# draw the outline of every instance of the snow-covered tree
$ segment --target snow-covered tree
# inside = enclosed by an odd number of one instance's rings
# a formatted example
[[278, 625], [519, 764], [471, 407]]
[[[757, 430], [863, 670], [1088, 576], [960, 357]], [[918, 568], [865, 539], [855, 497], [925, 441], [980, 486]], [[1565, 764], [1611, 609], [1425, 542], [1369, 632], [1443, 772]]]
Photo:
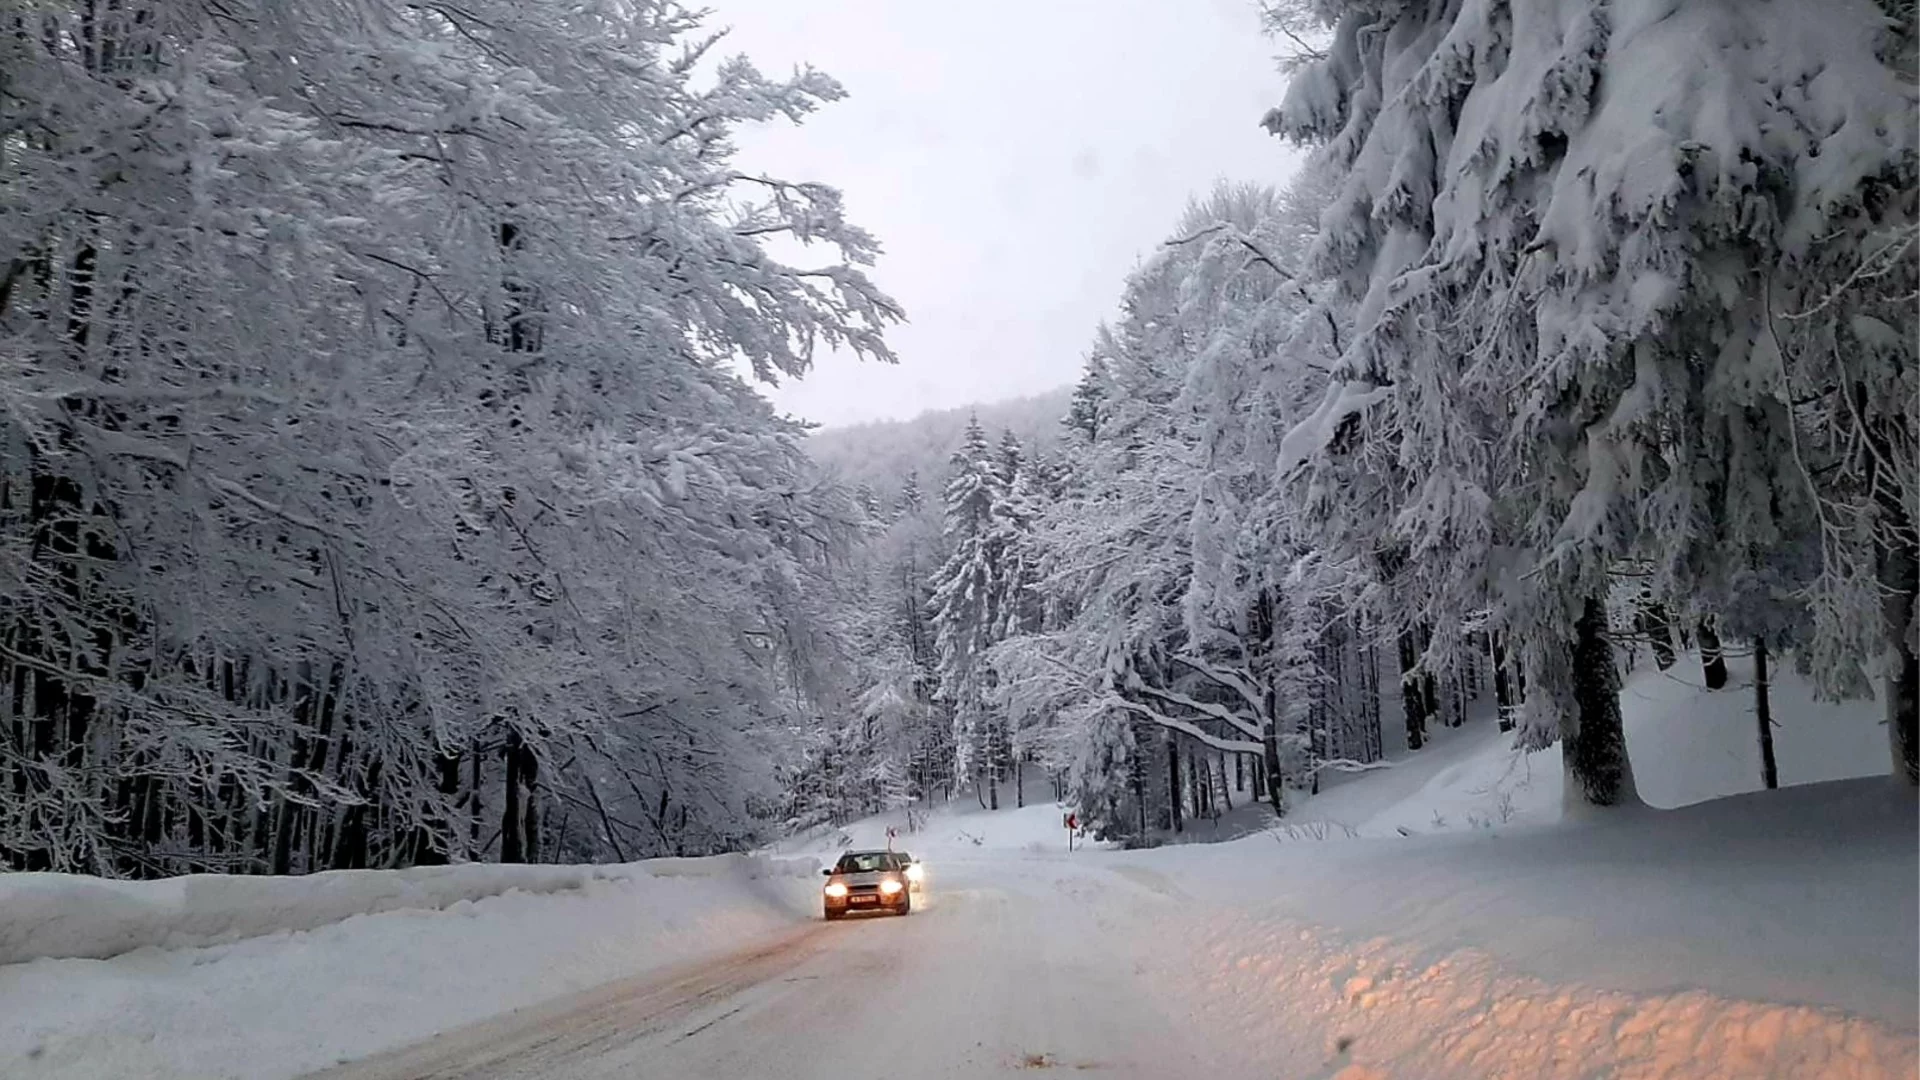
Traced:
[[1128, 830], [1147, 798], [1162, 800], [1161, 817], [1176, 828], [1182, 800], [1196, 813], [1210, 804], [1213, 753], [1258, 757], [1276, 810], [1284, 808], [1286, 779], [1310, 786], [1321, 768], [1361, 766], [1379, 756], [1378, 740], [1363, 733], [1377, 718], [1335, 676], [1353, 670], [1366, 644], [1347, 608], [1348, 568], [1312, 554], [1289, 491], [1276, 475], [1277, 437], [1314, 404], [1326, 378], [1328, 336], [1338, 327], [1292, 269], [1312, 233], [1323, 180], [1317, 174], [1290, 191], [1223, 187], [1192, 206], [1178, 234], [1130, 279], [1120, 322], [1102, 330], [1064, 422], [1071, 468], [1033, 530], [1048, 608], [1061, 615], [994, 647], [995, 703], [1016, 718], [1051, 717], [1057, 730], [1044, 742], [1090, 820]]
[[[1742, 511], [1739, 499], [1704, 498], [1741, 439], [1754, 449], [1795, 440], [1895, 449], [1914, 431], [1898, 393], [1862, 419], [1805, 430], [1808, 409], [1843, 410], [1847, 388], [1911, 389], [1910, 338], [1864, 308], [1888, 311], [1912, 265], [1915, 103], [1898, 65], [1911, 54], [1913, 11], [1868, 3], [1601, 3], [1408, 5], [1389, 0], [1321, 0], [1332, 42], [1296, 74], [1270, 128], [1315, 143], [1346, 181], [1325, 216], [1312, 267], [1337, 282], [1354, 307], [1354, 329], [1320, 411], [1295, 433], [1294, 458], [1314, 456], [1330, 499], [1357, 470], [1328, 471], [1360, 441], [1391, 462], [1391, 487], [1360, 497], [1384, 511], [1399, 568], [1396, 589], [1446, 637], [1484, 605], [1526, 660], [1522, 744], [1566, 743], [1570, 796], [1601, 806], [1635, 798], [1619, 724], [1605, 614], [1610, 574], [1623, 559], [1643, 559], [1674, 572], [1708, 535], [1743, 549], [1767, 543], [1768, 518]], [[1882, 587], [1908, 597], [1883, 620], [1882, 648], [1870, 649], [1829, 616], [1813, 649], [1832, 679], [1874, 652], [1888, 652], [1896, 741], [1913, 723], [1898, 703], [1912, 607], [1899, 541], [1911, 535], [1911, 513], [1892, 508], [1905, 466], [1870, 469], [1864, 489], [1822, 491], [1818, 462], [1803, 462], [1804, 482], [1855, 514], [1823, 525], [1829, 599], [1860, 590], [1880, 552]], [[1833, 364], [1861, 334], [1885, 348], [1853, 380]], [[1778, 326], [1793, 313], [1822, 347], [1783, 346]]]
[[985, 655], [1000, 634], [1003, 571], [1003, 549], [998, 517], [1004, 494], [1001, 465], [977, 420], [970, 422], [952, 458], [944, 497], [943, 540], [949, 555], [934, 576], [930, 607], [938, 655], [940, 696], [952, 711], [958, 775], [979, 777], [997, 809], [1002, 724], [985, 702], [991, 671]]
[[[811, 481], [798, 426], [780, 419], [735, 370], [763, 380], [801, 376], [822, 345], [887, 359], [881, 331], [900, 311], [863, 276], [875, 241], [846, 220], [835, 190], [739, 170], [728, 132], [739, 123], [801, 118], [842, 91], [810, 69], [771, 81], [741, 58], [718, 61], [697, 16], [666, 0], [587, 5], [497, 0], [405, 7], [364, 0], [321, 5], [42, 2], [9, 13], [0, 48], [0, 548], [0, 667], [12, 692], [0, 702], [0, 864], [119, 875], [206, 869], [285, 871], [473, 858], [619, 857], [735, 846], [769, 821], [778, 761], [797, 720], [836, 694], [841, 631], [820, 599], [823, 566], [856, 537], [858, 512], [842, 491]], [[762, 246], [780, 235], [831, 253], [822, 266], [790, 265]]]

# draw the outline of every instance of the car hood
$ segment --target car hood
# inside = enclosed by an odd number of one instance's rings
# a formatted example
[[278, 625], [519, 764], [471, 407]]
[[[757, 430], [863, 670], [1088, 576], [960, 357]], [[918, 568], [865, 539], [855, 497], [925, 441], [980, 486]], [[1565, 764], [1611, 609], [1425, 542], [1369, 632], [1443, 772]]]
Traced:
[[833, 880], [841, 882], [849, 886], [864, 885], [877, 885], [882, 881], [890, 877], [898, 878], [902, 876], [896, 872], [890, 871], [874, 871], [834, 875]]

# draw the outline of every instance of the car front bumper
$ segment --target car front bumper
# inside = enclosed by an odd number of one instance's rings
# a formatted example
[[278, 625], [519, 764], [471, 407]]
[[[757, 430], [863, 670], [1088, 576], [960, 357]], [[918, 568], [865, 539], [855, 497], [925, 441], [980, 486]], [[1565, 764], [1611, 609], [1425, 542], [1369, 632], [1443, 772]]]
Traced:
[[864, 911], [897, 911], [906, 908], [909, 902], [907, 890], [890, 896], [882, 894], [853, 894], [842, 898], [824, 897], [824, 910], [830, 914], [858, 913]]

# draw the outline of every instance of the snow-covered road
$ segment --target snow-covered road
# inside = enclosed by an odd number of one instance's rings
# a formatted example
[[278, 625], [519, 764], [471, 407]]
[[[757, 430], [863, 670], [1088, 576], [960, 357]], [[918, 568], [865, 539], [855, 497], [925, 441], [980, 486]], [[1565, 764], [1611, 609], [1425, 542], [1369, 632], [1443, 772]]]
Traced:
[[926, 903], [909, 917], [872, 916], [808, 926], [709, 963], [616, 984], [456, 1031], [410, 1049], [321, 1074], [331, 1080], [479, 1077], [593, 1080], [640, 1077], [814, 1080], [878, 1077], [973, 1078], [1036, 1070], [1089, 1071], [1108, 1077], [1228, 1076], [1192, 1027], [1163, 1010], [1168, 1000], [1150, 985], [1165, 975], [1141, 959], [1155, 919], [1174, 902], [1163, 885], [1131, 873], [1051, 861], [985, 860], [944, 864]]

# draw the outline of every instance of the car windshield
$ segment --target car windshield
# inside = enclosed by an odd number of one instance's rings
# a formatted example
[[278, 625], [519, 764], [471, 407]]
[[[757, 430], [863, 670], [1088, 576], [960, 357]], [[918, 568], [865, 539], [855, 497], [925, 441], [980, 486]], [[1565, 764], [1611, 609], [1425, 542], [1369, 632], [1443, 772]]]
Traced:
[[880, 872], [894, 869], [894, 856], [889, 853], [856, 853], [842, 856], [834, 872], [842, 874]]

